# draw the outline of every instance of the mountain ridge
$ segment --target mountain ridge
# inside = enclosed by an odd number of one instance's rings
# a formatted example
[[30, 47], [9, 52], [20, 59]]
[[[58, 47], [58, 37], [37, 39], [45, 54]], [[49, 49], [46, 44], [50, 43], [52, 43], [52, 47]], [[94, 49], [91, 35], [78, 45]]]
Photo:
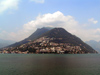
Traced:
[[42, 34], [50, 30], [51, 29], [53, 28], [46, 27], [42, 27], [44, 28], [39, 28], [32, 34], [27, 38], [21, 41], [15, 43], [8, 46], [6, 47], [14, 47], [18, 46], [22, 44], [28, 43], [30, 41], [34, 40]]

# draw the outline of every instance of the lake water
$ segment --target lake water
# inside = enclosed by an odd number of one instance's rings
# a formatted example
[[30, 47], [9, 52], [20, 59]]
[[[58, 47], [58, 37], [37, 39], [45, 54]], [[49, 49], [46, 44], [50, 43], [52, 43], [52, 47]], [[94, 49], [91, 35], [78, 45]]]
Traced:
[[0, 75], [100, 75], [100, 54], [61, 54], [63, 55], [59, 54], [0, 54]]

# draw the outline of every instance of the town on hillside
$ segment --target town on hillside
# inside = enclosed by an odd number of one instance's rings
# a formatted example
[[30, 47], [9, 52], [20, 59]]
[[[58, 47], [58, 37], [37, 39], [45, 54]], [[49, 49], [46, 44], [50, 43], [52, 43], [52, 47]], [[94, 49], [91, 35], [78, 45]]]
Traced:
[[34, 41], [29, 40], [31, 41], [25, 44], [23, 44], [19, 46], [15, 47], [3, 48], [2, 52], [1, 50], [0, 53], [8, 53], [15, 54], [13, 53], [20, 54], [31, 54], [29, 53], [34, 54], [32, 53], [39, 54], [43, 54], [47, 53], [50, 54], [48, 53], [61, 54], [82, 54], [86, 53], [82, 50], [80, 46], [81, 44], [79, 46], [75, 46], [69, 43], [59, 43], [51, 42], [55, 39], [59, 39], [60, 40], [63, 38], [54, 38], [42, 37]]

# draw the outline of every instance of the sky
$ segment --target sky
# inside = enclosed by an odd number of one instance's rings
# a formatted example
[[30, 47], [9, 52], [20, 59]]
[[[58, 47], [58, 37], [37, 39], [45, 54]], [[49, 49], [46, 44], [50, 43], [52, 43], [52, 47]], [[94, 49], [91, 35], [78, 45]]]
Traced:
[[0, 0], [0, 39], [8, 40], [19, 41], [20, 41], [26, 38], [34, 32], [37, 28], [48, 27], [61, 27], [66, 29], [66, 30], [74, 35], [78, 36], [80, 38], [84, 41], [94, 40], [96, 41], [100, 41], [100, 0]]

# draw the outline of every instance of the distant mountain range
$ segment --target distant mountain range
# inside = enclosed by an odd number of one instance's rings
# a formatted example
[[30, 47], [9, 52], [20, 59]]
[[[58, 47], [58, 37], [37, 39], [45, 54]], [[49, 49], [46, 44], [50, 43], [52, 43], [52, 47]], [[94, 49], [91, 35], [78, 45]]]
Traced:
[[48, 28], [44, 27], [40, 29], [38, 29], [31, 35], [27, 38], [21, 41], [11, 45], [4, 49], [5, 50], [11, 52], [9, 53], [13, 52], [17, 52], [21, 53], [22, 52], [26, 52], [24, 51], [31, 53], [29, 52], [34, 53], [64, 53], [75, 54], [80, 53], [78, 54], [87, 53], [97, 53], [94, 49], [87, 44], [85, 43], [79, 38], [74, 35], [73, 35], [65, 30], [66, 29], [60, 28]]
[[94, 40], [89, 40], [91, 41], [86, 41], [86, 43], [96, 50], [100, 53], [100, 41], [98, 42]]
[[2, 48], [11, 44], [15, 43], [15, 41], [7, 40], [0, 39], [0, 48]]

